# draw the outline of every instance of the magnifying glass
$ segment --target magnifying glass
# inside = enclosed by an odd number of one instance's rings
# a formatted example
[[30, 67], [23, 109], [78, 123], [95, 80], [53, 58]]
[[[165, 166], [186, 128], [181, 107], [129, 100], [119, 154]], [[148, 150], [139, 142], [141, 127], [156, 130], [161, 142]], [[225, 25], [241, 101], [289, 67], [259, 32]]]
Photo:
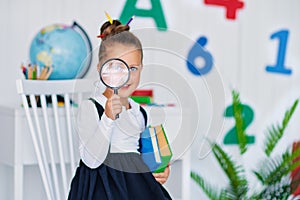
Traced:
[[[122, 87], [128, 82], [130, 75], [130, 70], [127, 64], [124, 60], [117, 58], [112, 58], [103, 63], [103, 64], [100, 70], [100, 78], [103, 84], [108, 87], [114, 90], [114, 94], [118, 94], [118, 89]], [[118, 118], [118, 115], [116, 115], [116, 118]]]

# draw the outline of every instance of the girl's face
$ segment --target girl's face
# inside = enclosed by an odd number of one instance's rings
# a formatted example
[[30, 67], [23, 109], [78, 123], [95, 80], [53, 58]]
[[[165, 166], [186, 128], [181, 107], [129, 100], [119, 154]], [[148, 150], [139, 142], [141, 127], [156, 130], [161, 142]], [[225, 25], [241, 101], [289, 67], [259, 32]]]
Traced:
[[[109, 59], [112, 58], [119, 58], [123, 60], [128, 64], [130, 71], [130, 77], [127, 83], [122, 87], [118, 89], [118, 95], [121, 97], [126, 97], [126, 98], [132, 94], [134, 90], [138, 87], [140, 79], [141, 69], [142, 71], [141, 51], [140, 49], [136, 49], [136, 47], [132, 46], [127, 46], [120, 44], [114, 44], [112, 48], [111, 46], [108, 50], [106, 59], [104, 61]], [[100, 67], [98, 64], [98, 71], [100, 71]]]

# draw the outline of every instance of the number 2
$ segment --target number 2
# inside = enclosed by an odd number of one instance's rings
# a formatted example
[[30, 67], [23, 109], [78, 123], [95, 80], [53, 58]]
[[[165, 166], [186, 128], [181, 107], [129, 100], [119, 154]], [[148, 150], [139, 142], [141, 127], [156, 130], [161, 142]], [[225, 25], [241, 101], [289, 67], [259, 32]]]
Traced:
[[[247, 127], [252, 123], [254, 116], [254, 112], [250, 106], [244, 104], [240, 104], [242, 105], [242, 117], [245, 124], [243, 124], [243, 128], [245, 131]], [[238, 144], [238, 139], [236, 129], [236, 127], [232, 127], [225, 136], [223, 141], [225, 145], [226, 144]], [[233, 109], [233, 105], [231, 105], [227, 107], [224, 115], [226, 116], [224, 117], [234, 117]], [[255, 136], [250, 136], [246, 135], [247, 140], [247, 144], [251, 144], [255, 143]]]

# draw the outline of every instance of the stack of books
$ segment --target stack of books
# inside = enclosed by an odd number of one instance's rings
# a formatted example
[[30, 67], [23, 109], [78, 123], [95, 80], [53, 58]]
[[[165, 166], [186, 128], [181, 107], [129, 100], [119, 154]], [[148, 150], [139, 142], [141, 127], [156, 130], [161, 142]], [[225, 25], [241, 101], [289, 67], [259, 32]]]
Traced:
[[131, 98], [136, 102], [140, 104], [149, 104], [153, 103], [153, 90], [151, 89], [137, 89], [139, 90], [135, 90], [131, 95]]
[[169, 142], [166, 135], [165, 131], [162, 125], [158, 125], [153, 127], [151, 126], [148, 127], [142, 132], [140, 142], [140, 150], [142, 158], [146, 165], [149, 167], [150, 171], [156, 173], [163, 172], [168, 165], [171, 159], [173, 154], [172, 153]]

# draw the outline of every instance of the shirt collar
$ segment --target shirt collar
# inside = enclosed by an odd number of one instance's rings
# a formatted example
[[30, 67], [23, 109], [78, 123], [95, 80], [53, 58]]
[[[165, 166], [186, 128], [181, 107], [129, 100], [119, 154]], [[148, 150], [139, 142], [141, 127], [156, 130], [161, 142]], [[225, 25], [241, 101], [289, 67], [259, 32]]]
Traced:
[[131, 107], [131, 109], [127, 110], [130, 112], [135, 115], [138, 115], [140, 112], [140, 105], [130, 98], [128, 98], [129, 103]]
[[[135, 115], [138, 115], [140, 112], [140, 105], [130, 98], [128, 98], [129, 103], [131, 107], [128, 111]], [[98, 103], [104, 107], [106, 103], [107, 99], [102, 93], [101, 95], [100, 95], [93, 97]]]

